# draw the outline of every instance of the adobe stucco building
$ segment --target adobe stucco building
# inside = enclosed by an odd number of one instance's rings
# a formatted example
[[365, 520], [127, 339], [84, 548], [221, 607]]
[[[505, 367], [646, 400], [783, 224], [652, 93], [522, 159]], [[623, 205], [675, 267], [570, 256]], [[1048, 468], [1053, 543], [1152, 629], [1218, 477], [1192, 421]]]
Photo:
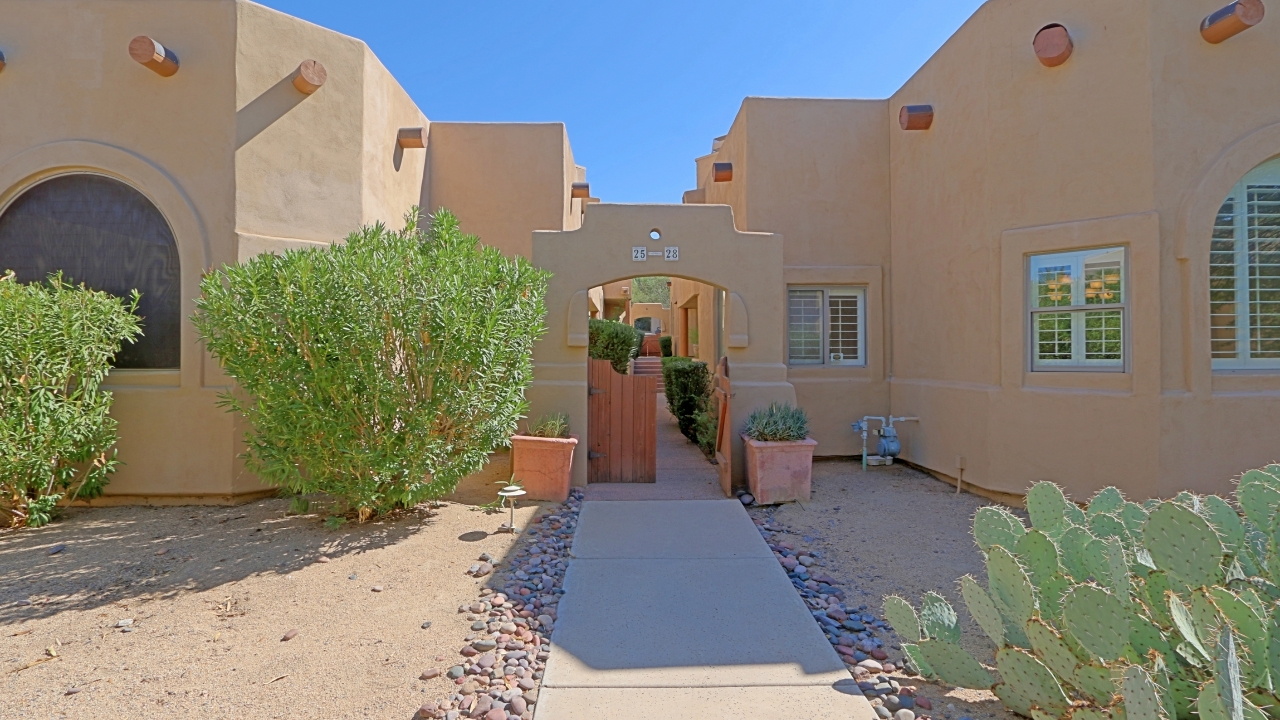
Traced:
[[[1112, 483], [1136, 497], [1228, 489], [1232, 476], [1280, 457], [1280, 76], [1280, 26], [1272, 17], [1218, 43], [1207, 42], [1199, 26], [1224, 0], [1107, 1], [991, 0], [901, 89], [887, 100], [746, 99], [731, 128], [697, 164], [697, 184], [684, 203], [717, 207], [591, 205], [562, 124], [430, 123], [363, 43], [242, 0], [0, 0], [0, 105], [7, 110], [0, 142], [0, 264], [31, 275], [61, 262], [109, 282], [148, 282], [154, 299], [168, 298], [145, 348], [111, 376], [125, 465], [108, 488], [120, 501], [247, 497], [263, 489], [236, 461], [242, 427], [213, 403], [227, 381], [200, 348], [188, 321], [202, 272], [261, 252], [337, 241], [364, 222], [398, 223], [409, 206], [447, 207], [488, 244], [558, 269], [532, 394], [533, 412], [568, 411], [580, 433], [585, 419], [585, 324], [588, 313], [605, 309], [607, 288], [636, 274], [673, 276], [669, 329], [681, 354], [731, 358], [737, 418], [768, 399], [794, 399], [812, 415], [819, 456], [860, 452], [849, 424], [865, 415], [911, 415], [921, 421], [903, 425], [903, 458], [945, 477], [1016, 495], [1037, 479], [1056, 479], [1078, 496]], [[638, 264], [618, 255], [640, 245], [661, 253], [664, 245], [679, 245], [678, 260]], [[1227, 23], [1255, 24], [1261, 3], [1247, 0]], [[140, 35], [154, 39], [154, 57], [131, 58], [130, 43]], [[70, 236], [103, 255], [49, 251]], [[578, 480], [585, 483], [586, 447], [579, 444]], [[103, 270], [110, 251], [129, 259]], [[74, 212], [93, 218], [70, 230]]]

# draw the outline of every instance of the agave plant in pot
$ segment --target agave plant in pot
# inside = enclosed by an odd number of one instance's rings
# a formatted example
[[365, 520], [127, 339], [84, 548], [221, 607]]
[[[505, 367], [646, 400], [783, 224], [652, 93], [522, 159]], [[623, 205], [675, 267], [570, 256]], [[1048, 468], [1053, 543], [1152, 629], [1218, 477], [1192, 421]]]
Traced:
[[749, 416], [742, 431], [750, 492], [759, 504], [775, 504], [800, 500], [808, 501], [810, 497], [812, 458], [817, 442], [808, 437], [809, 421], [803, 409], [786, 404], [773, 403], [766, 408], [755, 409]]
[[513, 477], [520, 482], [527, 493], [526, 499], [559, 502], [567, 500], [569, 493], [573, 455], [579, 438], [570, 434], [568, 418], [565, 414], [551, 414], [543, 417], [529, 425], [527, 434], [512, 436], [512, 467]]

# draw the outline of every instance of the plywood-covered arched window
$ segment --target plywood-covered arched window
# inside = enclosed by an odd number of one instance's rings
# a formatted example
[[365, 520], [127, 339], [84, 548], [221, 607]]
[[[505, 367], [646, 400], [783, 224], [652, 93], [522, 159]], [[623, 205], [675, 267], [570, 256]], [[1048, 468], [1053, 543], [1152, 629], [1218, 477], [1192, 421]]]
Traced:
[[144, 335], [134, 344], [125, 343], [114, 364], [119, 368], [179, 368], [180, 361], [181, 302], [178, 253], [172, 229], [157, 208], [139, 191], [122, 182], [97, 174], [72, 174], [53, 177], [25, 190], [0, 214], [0, 270], [13, 270], [20, 282], [38, 281], [59, 270], [72, 281], [125, 298], [136, 288], [142, 295], [137, 313], [142, 317]]
[[1221, 207], [1215, 223], [1210, 254], [1210, 304], [1212, 361], [1215, 369], [1280, 369], [1280, 160], [1279, 156], [1255, 168], [1236, 185]]

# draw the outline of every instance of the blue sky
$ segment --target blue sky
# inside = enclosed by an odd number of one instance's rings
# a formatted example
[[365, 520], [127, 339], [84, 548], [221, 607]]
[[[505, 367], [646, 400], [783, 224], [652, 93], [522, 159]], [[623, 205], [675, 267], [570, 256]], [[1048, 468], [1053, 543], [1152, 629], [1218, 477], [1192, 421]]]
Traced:
[[577, 163], [587, 167], [593, 194], [609, 202], [680, 202], [681, 192], [694, 186], [694, 158], [709, 152], [712, 138], [727, 131], [744, 96], [883, 98], [893, 93], [981, 4], [981, 0], [919, 0], [909, 3], [860, 0], [827, 1], [685, 0], [578, 2], [438, 2], [422, 0], [259, 0], [271, 7], [366, 41], [432, 121], [558, 121], [566, 123]]

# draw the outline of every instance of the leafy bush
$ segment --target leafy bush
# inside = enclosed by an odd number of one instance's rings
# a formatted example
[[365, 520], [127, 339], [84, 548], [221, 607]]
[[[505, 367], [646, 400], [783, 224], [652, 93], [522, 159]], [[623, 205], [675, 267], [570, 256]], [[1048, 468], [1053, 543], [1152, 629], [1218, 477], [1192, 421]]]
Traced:
[[0, 504], [8, 511], [10, 524], [43, 525], [51, 520], [60, 498], [89, 499], [99, 496], [116, 466], [117, 422], [108, 415], [112, 402], [112, 395], [99, 388], [124, 340], [132, 342], [141, 335], [140, 319], [133, 314], [139, 299], [137, 292], [127, 301], [64, 280], [60, 274], [50, 276], [46, 283], [19, 284], [12, 272], [0, 277]]
[[[713, 407], [708, 407], [697, 414], [694, 424], [694, 441], [708, 458], [714, 458], [715, 454], [718, 429], [718, 420], [717, 413]], [[715, 403], [707, 403], [712, 406]]]
[[530, 425], [528, 435], [533, 437], [552, 438], [568, 438], [570, 434], [569, 418], [566, 414], [558, 413], [543, 416], [534, 423]]
[[209, 348], [244, 391], [222, 395], [222, 405], [249, 418], [247, 465], [267, 482], [300, 494], [324, 491], [358, 510], [358, 518], [448, 494], [463, 477], [480, 469], [493, 449], [507, 443], [526, 407], [524, 394], [532, 379], [531, 347], [544, 330], [546, 274], [522, 258], [510, 259], [461, 232], [457, 219], [444, 209], [430, 218], [430, 228], [421, 227], [416, 207], [406, 218], [406, 228], [393, 232], [381, 224], [363, 228], [331, 248], [262, 255], [205, 277], [195, 322]]
[[809, 422], [806, 414], [802, 408], [794, 407], [788, 403], [775, 403], [765, 408], [757, 408], [750, 413], [744, 426], [743, 433], [753, 440], [764, 442], [788, 442], [805, 440], [808, 436]]
[[628, 374], [630, 360], [639, 355], [644, 333], [626, 324], [610, 320], [590, 319], [589, 324], [589, 356], [594, 359], [609, 360], [614, 370], [621, 374]]
[[664, 276], [646, 276], [631, 279], [631, 298], [634, 303], [660, 303], [665, 307], [669, 307], [670, 301], [670, 289], [667, 285], [671, 278]]
[[669, 336], [662, 336], [660, 339], [661, 353], [662, 357], [673, 357], [673, 339]]
[[1115, 487], [1098, 492], [1085, 510], [1066, 500], [1060, 488], [1046, 481], [1031, 487], [1026, 499], [1032, 527], [1000, 507], [982, 507], [974, 517], [973, 535], [986, 557], [987, 588], [969, 575], [960, 579], [960, 590], [971, 615], [999, 648], [995, 662], [1003, 681], [997, 683], [982, 665], [959, 648], [960, 631], [953, 608], [937, 593], [926, 594], [919, 613], [900, 597], [885, 598], [885, 614], [904, 640], [903, 650], [920, 673], [968, 688], [990, 688], [1012, 711], [1034, 718], [1070, 717], [1076, 720], [1264, 719], [1261, 707], [1275, 708], [1280, 684], [1280, 578], [1276, 534], [1280, 526], [1280, 465], [1244, 473], [1234, 494], [1243, 517], [1230, 502], [1214, 495], [1202, 497], [1183, 492], [1171, 501], [1127, 502]]
[[708, 410], [711, 390], [711, 374], [706, 363], [688, 358], [662, 358], [664, 388], [669, 410], [677, 420], [680, 431], [687, 438], [696, 443], [698, 439], [696, 428], [698, 414]]

